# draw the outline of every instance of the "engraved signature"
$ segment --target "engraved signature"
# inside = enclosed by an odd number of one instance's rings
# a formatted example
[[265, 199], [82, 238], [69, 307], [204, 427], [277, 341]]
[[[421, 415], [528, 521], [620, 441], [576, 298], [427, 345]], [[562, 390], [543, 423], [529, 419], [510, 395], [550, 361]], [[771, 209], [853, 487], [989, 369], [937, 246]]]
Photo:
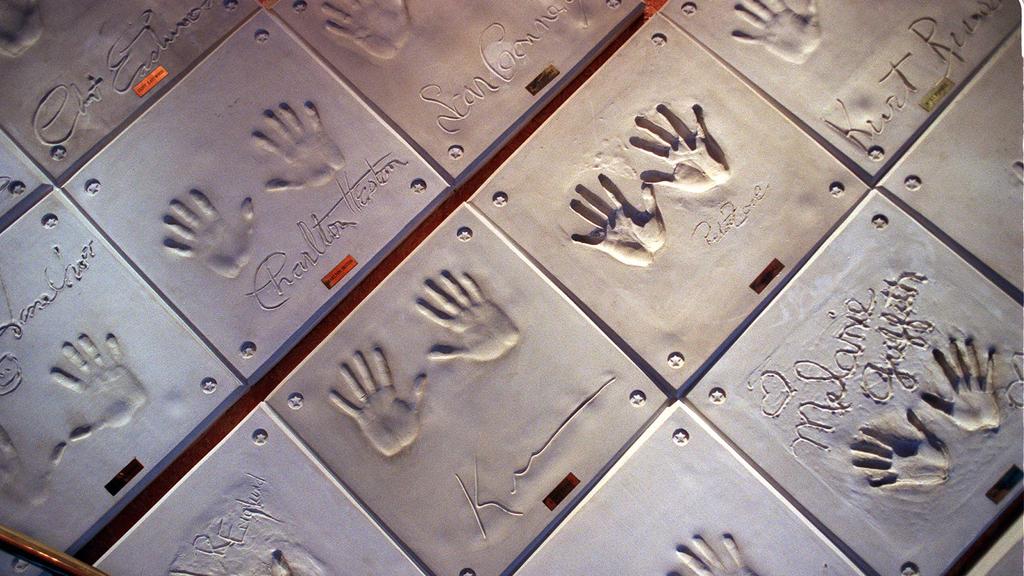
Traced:
[[694, 228], [691, 234], [691, 238], [700, 231], [706, 245], [712, 245], [718, 243], [732, 230], [742, 227], [747, 221], [752, 211], [767, 195], [770, 185], [756, 185], [751, 199], [745, 204], [738, 208], [730, 201], [723, 202], [719, 207], [720, 217], [713, 224], [706, 220], [699, 222]]
[[[56, 300], [63, 291], [72, 287], [76, 282], [81, 281], [89, 267], [89, 261], [95, 257], [95, 253], [92, 239], [83, 246], [77, 259], [69, 264], [64, 264], [64, 256], [58, 245], [53, 248], [53, 255], [60, 264], [61, 274], [59, 281], [52, 280], [50, 264], [44, 267], [43, 273], [48, 289], [21, 310], [15, 318], [12, 312], [10, 320], [0, 325], [0, 337], [10, 331], [15, 339], [20, 339], [24, 328], [34, 317]], [[6, 289], [0, 280], [0, 285], [4, 290], [6, 300]]]
[[462, 130], [458, 123], [469, 117], [474, 106], [513, 81], [532, 52], [532, 48], [544, 40], [552, 30], [552, 26], [562, 20], [573, 5], [578, 6], [585, 27], [590, 26], [583, 0], [561, 0], [554, 4], [546, 6], [545, 11], [530, 22], [531, 30], [513, 37], [509, 36], [506, 26], [499, 22], [490, 23], [481, 33], [478, 44], [480, 57], [487, 73], [475, 76], [452, 94], [446, 94], [439, 84], [431, 83], [422, 87], [419, 92], [420, 99], [444, 110], [436, 116], [436, 125], [446, 134], [456, 134]]
[[343, 230], [357, 226], [357, 222], [338, 219], [333, 215], [343, 203], [355, 214], [363, 210], [371, 201], [376, 192], [390, 183], [392, 175], [401, 167], [408, 165], [407, 161], [393, 157], [392, 153], [388, 153], [374, 161], [366, 160], [367, 170], [352, 183], [344, 173], [337, 183], [340, 191], [340, 196], [322, 216], [311, 212], [309, 222], [302, 220], [296, 223], [303, 241], [307, 249], [301, 250], [298, 259], [292, 260], [287, 252], [278, 250], [267, 255], [255, 268], [253, 279], [253, 289], [244, 295], [254, 298], [261, 309], [268, 311], [279, 309], [290, 300], [289, 288], [306, 276], [309, 271], [317, 267], [329, 248], [341, 239]]
[[243, 546], [246, 542], [246, 535], [251, 526], [257, 521], [264, 520], [276, 523], [282, 522], [265, 510], [263, 490], [268, 481], [260, 477], [249, 473], [244, 473], [249, 483], [249, 490], [243, 499], [236, 498], [234, 502], [238, 504], [238, 511], [216, 521], [216, 529], [209, 533], [203, 533], [196, 536], [191, 543], [196, 554], [202, 554], [210, 556], [224, 556], [233, 546]]
[[[897, 59], [890, 59], [887, 63], [888, 68], [878, 81], [879, 86], [890, 82], [896, 85], [881, 102], [882, 111], [861, 121], [851, 118], [846, 102], [841, 98], [834, 99], [838, 106], [822, 119], [826, 126], [851, 142], [864, 152], [870, 154], [873, 140], [884, 132], [886, 128], [906, 106], [912, 95], [919, 91], [919, 86], [924, 84], [923, 79], [911, 79], [909, 73], [900, 67], [914, 56], [914, 52], [908, 51]], [[976, 0], [976, 9], [954, 25], [954, 29], [941, 33], [939, 21], [931, 17], [917, 18], [908, 25], [907, 31], [913, 34], [945, 67], [943, 75], [935, 81], [921, 105], [930, 113], [952, 86], [951, 74], [954, 64], [966, 62], [960, 51], [981, 25], [1003, 6], [1003, 0]], [[947, 34], [949, 40], [942, 40]]]
[[146, 9], [125, 26], [125, 30], [113, 43], [107, 53], [107, 72], [86, 74], [87, 83], [84, 89], [73, 82], [58, 84], [45, 92], [33, 114], [32, 123], [37, 138], [43, 145], [54, 145], [65, 143], [73, 136], [81, 118], [88, 115], [90, 106], [103, 100], [101, 85], [106, 81], [103, 75], [108, 72], [111, 89], [117, 94], [123, 94], [129, 91], [157, 65], [163, 53], [170, 49], [186, 29], [194, 25], [202, 19], [204, 12], [212, 10], [214, 0], [203, 0], [190, 9], [168, 30], [161, 34], [153, 29], [152, 22], [155, 12], [151, 9]]

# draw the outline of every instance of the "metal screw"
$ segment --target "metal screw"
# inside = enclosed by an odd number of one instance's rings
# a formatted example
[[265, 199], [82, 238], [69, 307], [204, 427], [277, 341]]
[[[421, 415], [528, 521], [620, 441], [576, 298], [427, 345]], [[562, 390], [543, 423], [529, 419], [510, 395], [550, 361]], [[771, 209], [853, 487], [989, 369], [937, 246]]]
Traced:
[[467, 227], [462, 227], [457, 230], [457, 238], [462, 241], [469, 241], [473, 236], [473, 232], [471, 228]]
[[883, 214], [876, 214], [871, 221], [874, 224], [875, 228], [880, 230], [886, 228], [889, 222], [888, 218]]
[[64, 146], [58, 145], [54, 146], [50, 149], [50, 156], [52, 160], [57, 161], [61, 161], [67, 156], [67, 150]]
[[256, 344], [250, 341], [244, 341], [240, 347], [240, 354], [243, 359], [248, 359], [252, 358], [255, 354], [257, 349]]
[[449, 156], [453, 159], [458, 159], [462, 157], [464, 153], [463, 147], [459, 145], [453, 145], [449, 147], [448, 152]]
[[845, 185], [841, 182], [836, 181], [836, 182], [831, 183], [829, 188], [830, 194], [834, 197], [838, 197], [845, 192]]
[[202, 380], [200, 384], [201, 390], [206, 394], [212, 394], [216, 391], [217, 387], [217, 380], [211, 377], [207, 377]]
[[673, 352], [668, 355], [667, 361], [670, 367], [674, 369], [679, 369], [683, 367], [685, 360], [683, 355], [679, 352]]
[[301, 393], [296, 392], [288, 395], [288, 404], [291, 409], [296, 410], [300, 409], [303, 405], [304, 397]]
[[676, 444], [681, 446], [685, 445], [689, 442], [690, 436], [687, 430], [682, 428], [678, 428], [673, 432], [672, 436], [673, 440]]
[[616, 8], [620, 7], [622, 1], [618, 0], [606, 0], [606, 3], [607, 7], [612, 8]]
[[462, 570], [461, 570], [459, 574], [459, 576], [476, 576], [476, 572], [472, 569], [470, 568], [466, 568]]
[[253, 432], [252, 437], [252, 441], [258, 446], [262, 446], [267, 442], [268, 438], [268, 433], [265, 429], [259, 428]]
[[492, 196], [492, 200], [493, 204], [497, 207], [504, 207], [508, 202], [508, 196], [506, 192], [498, 191]]
[[11, 194], [15, 195], [19, 195], [25, 192], [26, 186], [22, 181], [14, 180], [7, 184], [7, 189]]
[[725, 402], [727, 395], [723, 389], [719, 387], [716, 387], [711, 389], [709, 393], [709, 398], [712, 403], [717, 404], [721, 404]]
[[643, 406], [646, 402], [646, 395], [643, 391], [639, 390], [635, 390], [630, 393], [629, 400], [634, 407], [638, 407]]
[[652, 34], [651, 39], [654, 44], [659, 47], [664, 46], [667, 42], [667, 37], [662, 33], [659, 32]]
[[30, 565], [24, 560], [19, 558], [13, 560], [12, 565], [14, 572], [18, 573], [22, 573], [26, 572]]
[[255, 33], [254, 37], [256, 41], [262, 43], [269, 39], [270, 34], [268, 30], [262, 29], [258, 29]]
[[920, 177], [916, 175], [910, 175], [906, 177], [904, 184], [907, 190], [914, 191], [918, 190], [921, 187], [922, 181]]
[[238, 0], [223, 0], [223, 7], [227, 10], [232, 11], [236, 9], [238, 4]]
[[417, 194], [421, 193], [426, 190], [427, 184], [423, 179], [416, 179], [411, 182], [410, 186], [410, 190]]
[[918, 567], [915, 563], [911, 562], [906, 562], [901, 568], [901, 576], [919, 576], [920, 572]]
[[308, 6], [307, 2], [304, 0], [295, 0], [292, 5], [294, 12], [301, 12], [305, 11]]
[[883, 147], [875, 145], [869, 148], [867, 152], [869, 157], [872, 161], [878, 162], [882, 161], [885, 157], [885, 152]]
[[84, 187], [85, 191], [91, 195], [96, 195], [101, 189], [101, 183], [96, 179], [91, 179], [86, 182]]
[[693, 2], [685, 2], [681, 7], [683, 13], [687, 16], [691, 16], [695, 14], [697, 10], [697, 5]]
[[51, 213], [47, 213], [42, 217], [41, 222], [42, 226], [47, 229], [51, 229], [55, 227], [59, 220], [56, 215]]

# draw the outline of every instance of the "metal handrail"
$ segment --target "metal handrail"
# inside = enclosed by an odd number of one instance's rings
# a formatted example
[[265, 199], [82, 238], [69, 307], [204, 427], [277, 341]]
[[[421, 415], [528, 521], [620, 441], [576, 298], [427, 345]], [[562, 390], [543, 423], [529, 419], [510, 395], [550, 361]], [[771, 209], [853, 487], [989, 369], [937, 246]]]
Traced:
[[36, 540], [0, 524], [0, 551], [8, 553], [50, 573], [61, 576], [107, 576], [105, 573], [65, 553], [48, 546]]

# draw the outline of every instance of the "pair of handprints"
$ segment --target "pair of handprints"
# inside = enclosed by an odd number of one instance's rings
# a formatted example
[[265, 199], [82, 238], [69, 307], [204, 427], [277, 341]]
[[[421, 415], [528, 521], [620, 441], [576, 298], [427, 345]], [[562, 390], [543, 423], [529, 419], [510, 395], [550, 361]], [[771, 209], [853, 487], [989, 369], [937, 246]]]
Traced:
[[[425, 374], [418, 375], [410, 385], [396, 385], [382, 347], [375, 346], [368, 356], [361, 351], [356, 351], [351, 360], [340, 363], [341, 386], [330, 390], [327, 396], [334, 407], [354, 421], [374, 448], [386, 457], [396, 455], [415, 441], [420, 431], [420, 409], [427, 379]], [[420, 313], [453, 336], [453, 342], [433, 345], [427, 356], [434, 361], [464, 360], [482, 362], [495, 360], [503, 356], [518, 344], [520, 337], [518, 329], [506, 313], [489, 299], [474, 278], [466, 273], [457, 276], [448, 271], [442, 271], [437, 278], [429, 278], [424, 282], [425, 296], [415, 300]]]
[[948, 481], [950, 466], [950, 450], [938, 432], [945, 424], [951, 424], [967, 433], [996, 432], [1002, 423], [994, 380], [995, 350], [990, 348], [981, 356], [972, 338], [964, 340], [951, 339], [948, 352], [934, 348], [933, 357], [945, 379], [945, 384], [933, 385], [921, 391], [920, 395], [926, 407], [921, 413], [909, 408], [905, 414], [890, 411], [862, 426], [850, 446], [853, 465], [863, 472], [872, 487], [922, 487], [938, 485]]
[[77, 443], [106, 428], [120, 428], [131, 422], [135, 415], [148, 401], [148, 395], [135, 374], [125, 363], [122, 346], [115, 335], [107, 334], [100, 345], [87, 334], [82, 333], [74, 342], [64, 342], [61, 348], [63, 359], [51, 368], [51, 376], [55, 383], [79, 396], [81, 400], [74, 403], [74, 412], [69, 415], [70, 429], [66, 437], [51, 448], [41, 473], [23, 459], [7, 431], [0, 423], [0, 493], [38, 505], [48, 497], [50, 481], [69, 444]]
[[655, 185], [669, 187], [688, 193], [702, 193], [727, 182], [732, 175], [723, 151], [708, 130], [702, 106], [692, 105], [693, 120], [689, 125], [667, 105], [661, 104], [655, 109], [663, 119], [662, 124], [644, 116], [638, 116], [633, 120], [644, 135], [629, 138], [630, 145], [664, 163], [665, 169], [644, 171], [641, 175], [640, 206], [634, 206], [616, 183], [603, 173], [597, 178], [605, 193], [602, 197], [581, 184], [575, 190], [579, 197], [570, 200], [570, 208], [593, 228], [588, 234], [571, 234], [571, 240], [580, 245], [598, 250], [627, 265], [641, 267], [649, 266], [666, 242], [666, 229], [655, 191]]
[[[175, 257], [196, 259], [217, 274], [226, 278], [236, 278], [248, 263], [251, 255], [251, 240], [256, 219], [252, 197], [245, 198], [240, 205], [237, 217], [226, 218], [210, 198], [200, 190], [191, 190], [185, 197], [171, 199], [163, 219], [167, 235], [162, 242], [166, 251]], [[339, 147], [325, 130], [318, 109], [312, 101], [303, 103], [301, 117], [288, 103], [280, 103], [276, 110], [264, 110], [264, 126], [251, 134], [253, 145], [281, 160], [281, 175], [266, 181], [264, 188], [268, 193], [280, 193], [321, 186], [334, 181], [335, 176], [345, 165], [345, 160]]]

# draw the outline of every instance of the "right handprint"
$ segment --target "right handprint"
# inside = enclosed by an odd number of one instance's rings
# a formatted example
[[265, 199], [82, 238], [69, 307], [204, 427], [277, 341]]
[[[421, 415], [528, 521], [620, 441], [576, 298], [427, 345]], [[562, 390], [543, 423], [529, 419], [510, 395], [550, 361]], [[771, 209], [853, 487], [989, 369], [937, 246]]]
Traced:
[[667, 105], [661, 104], [655, 108], [667, 124], [668, 128], [643, 115], [637, 116], [634, 121], [637, 127], [643, 131], [643, 137], [634, 136], [629, 139], [631, 145], [655, 157], [668, 165], [669, 170], [647, 170], [640, 175], [644, 182], [658, 183], [690, 193], [702, 193], [727, 182], [732, 175], [723, 151], [709, 132], [705, 120], [703, 108], [696, 104], [692, 106], [693, 128], [685, 122]]
[[325, 18], [324, 27], [326, 31], [340, 38], [347, 38], [375, 57], [382, 59], [392, 59], [405, 44], [409, 34], [410, 19], [405, 0], [335, 0], [322, 2], [321, 10]]
[[911, 409], [904, 415], [894, 411], [886, 413], [862, 426], [850, 446], [853, 465], [862, 471], [871, 486], [878, 488], [920, 488], [946, 483], [949, 472], [949, 455], [945, 444], [931, 433]]
[[344, 361], [340, 366], [342, 379], [345, 383], [345, 394], [333, 387], [327, 396], [336, 409], [354, 420], [367, 439], [376, 450], [387, 457], [393, 456], [412, 444], [418, 436], [420, 427], [419, 405], [423, 395], [426, 378], [425, 374], [418, 376], [412, 385], [399, 389], [395, 387], [391, 371], [381, 348], [375, 347], [371, 353], [369, 363], [362, 352], [357, 351], [350, 363]]
[[680, 546], [677, 550], [677, 554], [690, 575], [695, 576], [758, 576], [755, 572], [746, 566], [740, 553], [738, 545], [730, 534], [723, 534], [721, 540], [727, 555], [722, 556], [715, 552], [701, 535], [694, 535], [689, 546]]
[[760, 45], [770, 52], [786, 61], [796, 64], [802, 63], [817, 49], [821, 39], [821, 33], [816, 4], [818, 0], [807, 0], [803, 10], [797, 12], [789, 4], [797, 0], [740, 0], [735, 7], [736, 13], [756, 30], [752, 32], [739, 29], [733, 31], [732, 35], [736, 40]]
[[479, 361], [491, 361], [503, 356], [518, 344], [520, 337], [518, 329], [505, 312], [486, 297], [478, 284], [469, 274], [463, 273], [460, 278], [447, 271], [442, 271], [438, 279], [429, 279], [424, 282], [427, 297], [416, 299], [418, 311], [435, 323], [453, 333], [460, 342], [448, 344], [437, 344], [430, 351], [430, 359], [435, 360], [465, 359]]
[[571, 240], [577, 244], [603, 252], [618, 261], [631, 266], [646, 267], [652, 264], [656, 255], [666, 243], [666, 230], [652, 184], [646, 183], [641, 186], [640, 198], [642, 210], [633, 206], [614, 182], [602, 173], [598, 178], [606, 193], [607, 201], [581, 184], [575, 188], [581, 199], [574, 198], [570, 202], [570, 208], [593, 228], [588, 234], [571, 234]]
[[945, 376], [948, 386], [934, 386], [922, 391], [921, 396], [926, 403], [948, 417], [956, 425], [967, 432], [994, 431], [1000, 427], [1001, 417], [996, 399], [997, 395], [996, 386], [992, 381], [995, 362], [995, 349], [991, 347], [986, 351], [984, 361], [980, 358], [973, 339], [968, 337], [965, 341], [950, 339], [948, 355], [937, 348], [933, 350], [933, 357]]

